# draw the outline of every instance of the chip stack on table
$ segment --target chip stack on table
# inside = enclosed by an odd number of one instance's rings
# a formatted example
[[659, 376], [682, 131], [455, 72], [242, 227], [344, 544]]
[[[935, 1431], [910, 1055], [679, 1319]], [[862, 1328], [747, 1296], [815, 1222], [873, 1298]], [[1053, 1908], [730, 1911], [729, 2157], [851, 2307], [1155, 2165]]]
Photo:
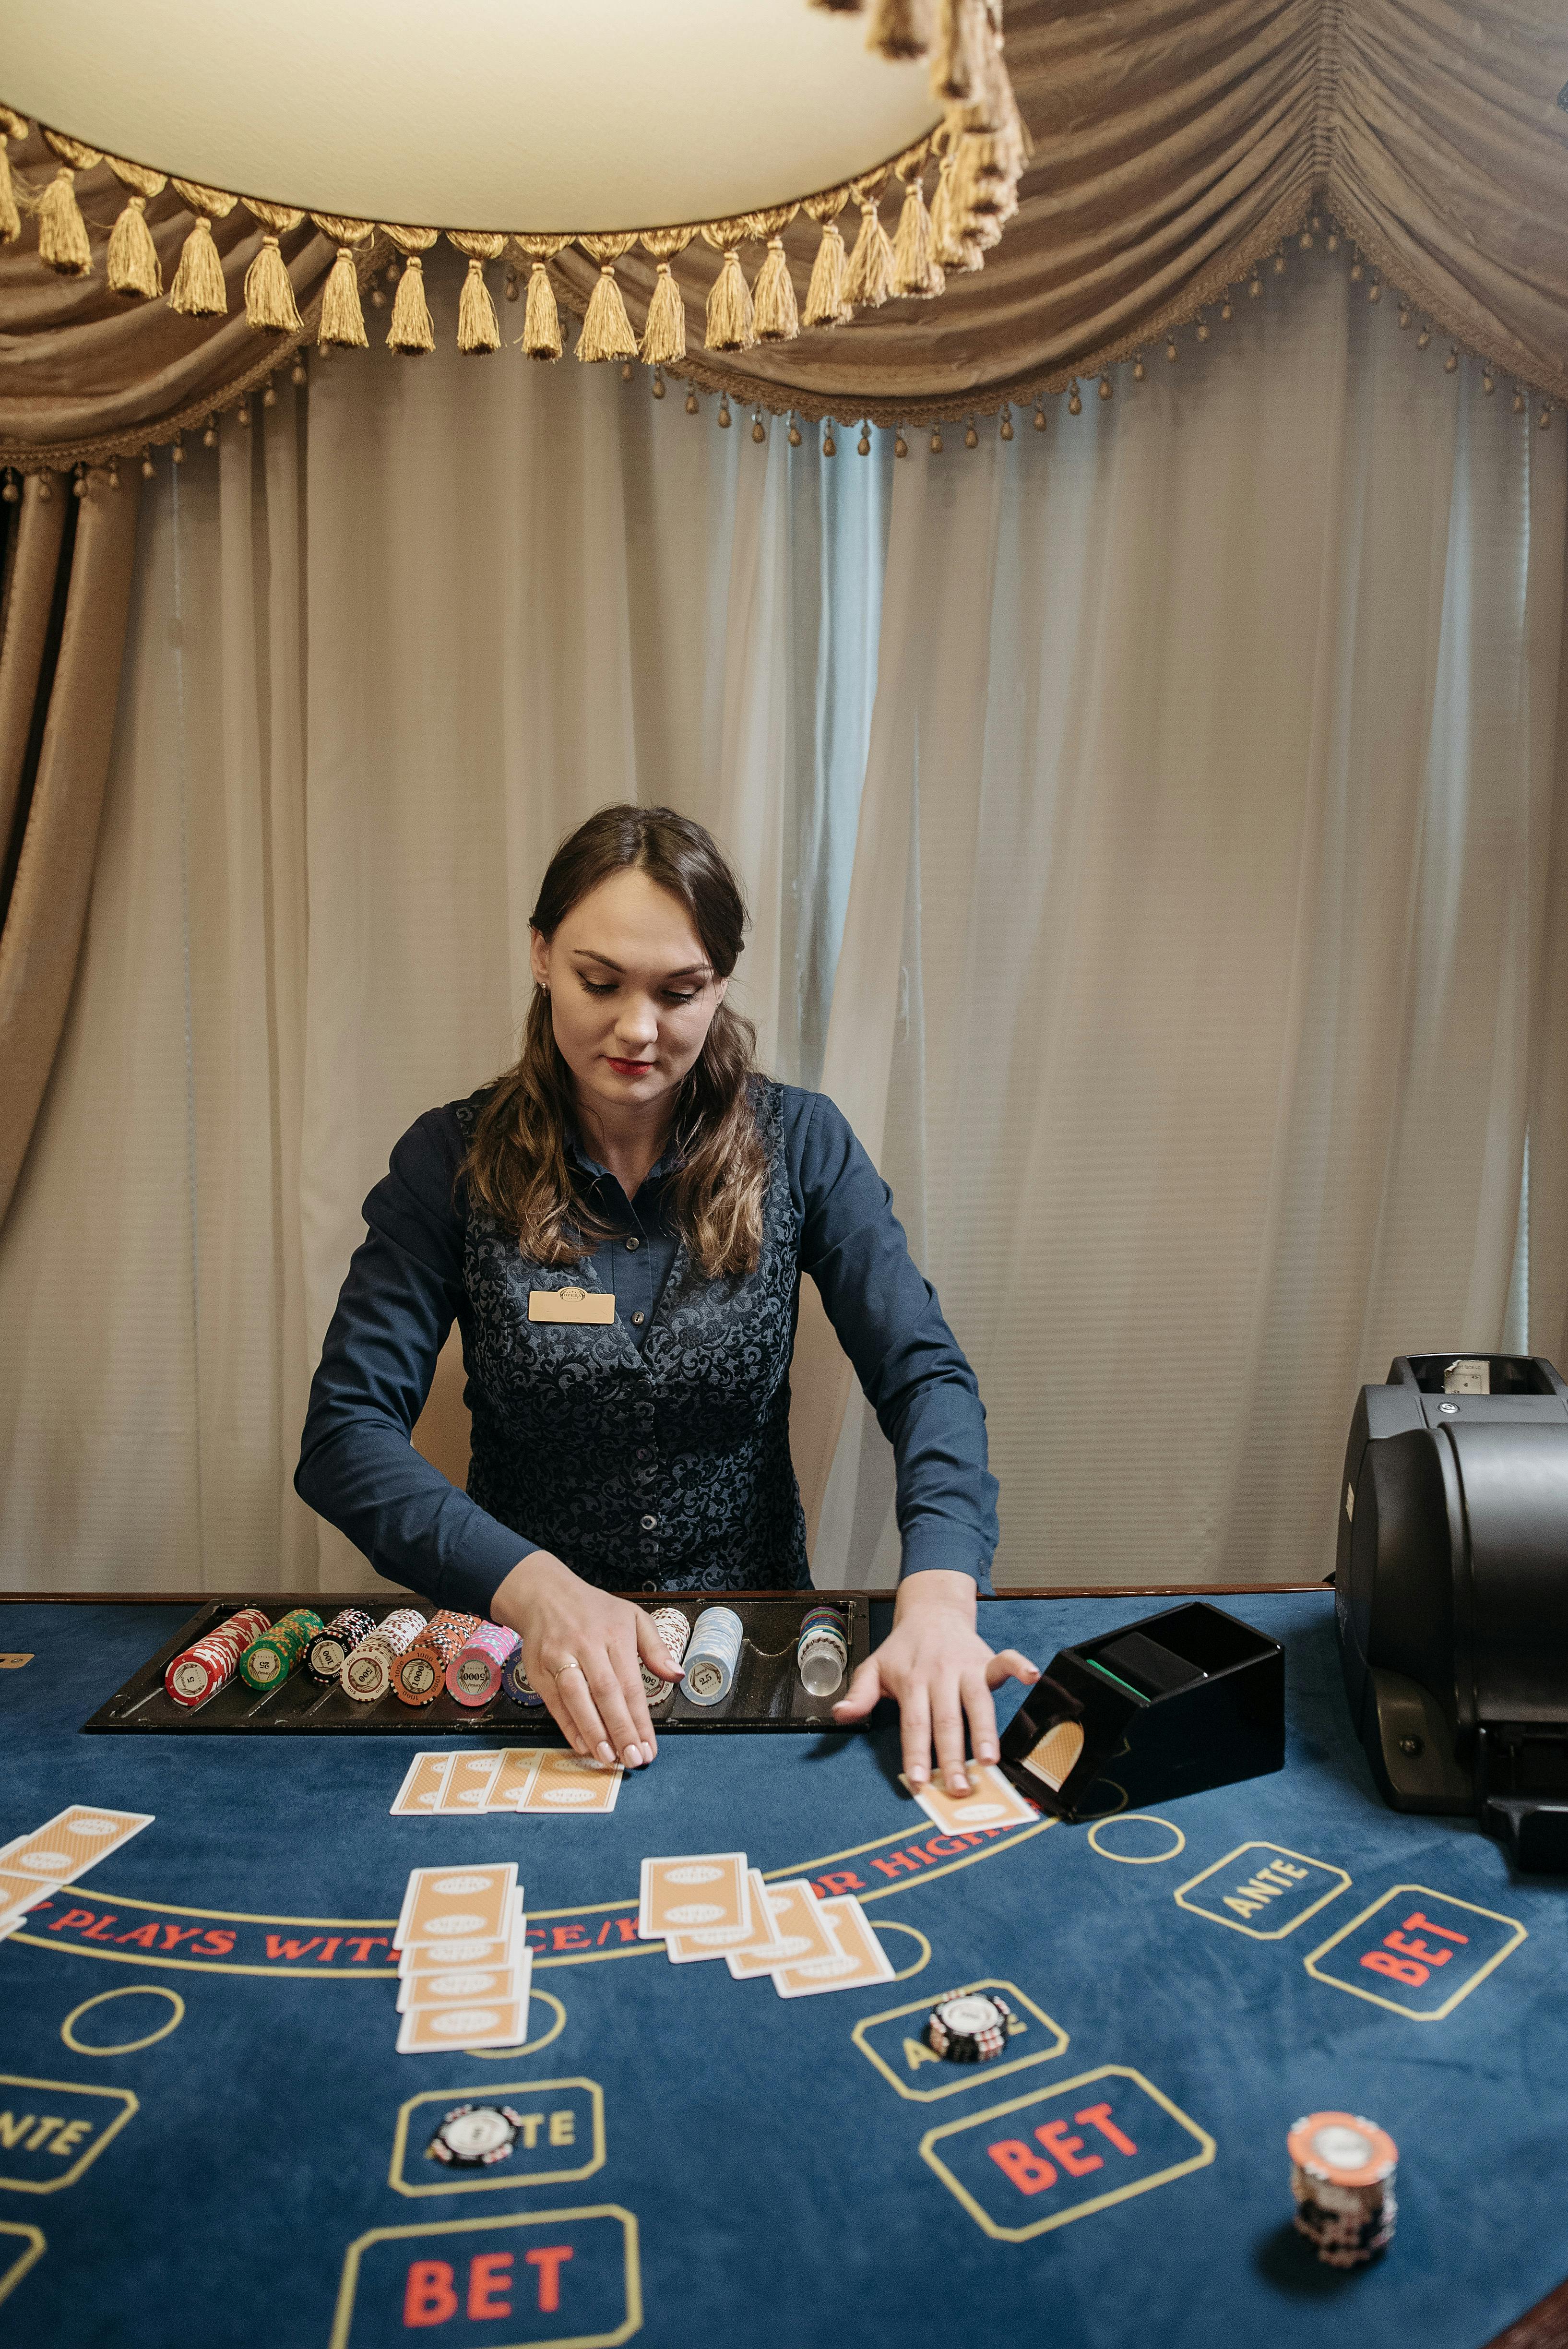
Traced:
[[356, 1702], [371, 1702], [384, 1695], [389, 1685], [392, 1666], [426, 1628], [425, 1618], [413, 1608], [397, 1609], [362, 1639], [345, 1660], [339, 1677], [341, 1686]]
[[481, 1707], [494, 1696], [500, 1685], [504, 1668], [521, 1643], [517, 1632], [493, 1622], [480, 1621], [455, 1651], [446, 1668], [446, 1686], [455, 1701], [468, 1707]]
[[531, 1954], [526, 1940], [527, 1921], [515, 1864], [458, 1865], [412, 1870], [393, 1940], [398, 1957], [398, 2054], [442, 2054], [454, 2048], [517, 2047], [527, 2039]]
[[989, 1992], [949, 1994], [934, 2005], [925, 2025], [925, 2043], [943, 2059], [958, 2064], [985, 2064], [1002, 2054], [1008, 2038], [1023, 2027], [1001, 1994]]
[[742, 1853], [717, 1853], [643, 1860], [638, 1924], [639, 1939], [664, 1940], [671, 1963], [689, 1963], [722, 1956], [737, 1981], [769, 1975], [779, 1997], [791, 1998], [893, 1980], [892, 1963], [852, 1895], [820, 1901], [806, 1878], [768, 1884]]
[[320, 1616], [309, 1608], [291, 1610], [250, 1642], [240, 1661], [240, 1674], [256, 1691], [267, 1691], [282, 1684], [296, 1669], [313, 1635], [325, 1629]]
[[1347, 2113], [1330, 2111], [1306, 2116], [1294, 2125], [1286, 2140], [1292, 2165], [1292, 2189], [1296, 2204], [1295, 2228], [1314, 2245], [1320, 2261], [1334, 2268], [1349, 2269], [1370, 2263], [1392, 2240], [1397, 2214], [1395, 2189], [1398, 2153], [1391, 2137], [1375, 2124]]
[[339, 1679], [346, 1659], [375, 1628], [373, 1619], [362, 1609], [349, 1607], [341, 1609], [323, 1630], [313, 1635], [306, 1647], [304, 1661], [307, 1674], [317, 1682], [325, 1686]]
[[[677, 1608], [665, 1607], [653, 1610], [650, 1619], [674, 1665], [682, 1665], [690, 1636], [690, 1626], [685, 1613]], [[667, 1702], [680, 1682], [665, 1681], [644, 1665], [640, 1665], [641, 1679], [650, 1711]]]
[[242, 1608], [221, 1626], [215, 1626], [170, 1663], [163, 1679], [166, 1691], [177, 1704], [193, 1710], [205, 1702], [231, 1682], [247, 1648], [255, 1638], [271, 1628], [269, 1617], [257, 1607]]
[[394, 1694], [405, 1704], [419, 1707], [433, 1702], [444, 1684], [448, 1667], [480, 1622], [476, 1616], [440, 1609], [392, 1666], [391, 1683]]

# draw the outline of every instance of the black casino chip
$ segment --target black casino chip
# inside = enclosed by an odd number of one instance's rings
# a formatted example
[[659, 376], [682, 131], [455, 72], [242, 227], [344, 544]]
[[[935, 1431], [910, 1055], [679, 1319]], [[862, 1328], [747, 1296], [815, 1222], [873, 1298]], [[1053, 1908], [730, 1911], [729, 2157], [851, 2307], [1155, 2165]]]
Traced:
[[943, 2059], [955, 2063], [976, 2064], [991, 2061], [1002, 2053], [1007, 2038], [1022, 2027], [1004, 1998], [994, 1991], [952, 1994], [939, 2001], [931, 2011], [925, 2028], [926, 2044]]
[[427, 2157], [454, 2167], [488, 2167], [509, 2157], [521, 2130], [521, 2117], [508, 2106], [463, 2104], [448, 2110], [427, 2147]]

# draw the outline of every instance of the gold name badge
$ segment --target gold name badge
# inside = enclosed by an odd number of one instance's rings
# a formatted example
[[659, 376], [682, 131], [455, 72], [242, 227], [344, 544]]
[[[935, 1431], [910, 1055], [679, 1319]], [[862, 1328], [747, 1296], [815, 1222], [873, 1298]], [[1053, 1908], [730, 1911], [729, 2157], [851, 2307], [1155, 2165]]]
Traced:
[[565, 1287], [559, 1289], [529, 1290], [529, 1316], [531, 1322], [566, 1324], [612, 1324], [615, 1317], [615, 1301], [613, 1293], [590, 1293], [578, 1287]]

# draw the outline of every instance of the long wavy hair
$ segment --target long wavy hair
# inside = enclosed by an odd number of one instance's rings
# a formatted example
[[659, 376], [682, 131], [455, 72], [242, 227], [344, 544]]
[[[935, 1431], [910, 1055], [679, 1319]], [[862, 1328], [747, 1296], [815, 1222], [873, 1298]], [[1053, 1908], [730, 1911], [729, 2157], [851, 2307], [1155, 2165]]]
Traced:
[[[459, 1176], [504, 1227], [515, 1232], [522, 1255], [549, 1265], [575, 1264], [612, 1234], [573, 1191], [566, 1154], [566, 1133], [576, 1113], [573, 1077], [554, 1039], [550, 995], [536, 983], [526, 1018], [519, 1059], [496, 1082], [478, 1117]], [[756, 1029], [725, 1001], [714, 1015], [700, 1054], [678, 1090], [670, 1136], [679, 1162], [668, 1200], [673, 1224], [706, 1278], [754, 1271], [760, 1256], [766, 1163], [752, 1101]], [[548, 942], [570, 910], [596, 885], [621, 871], [642, 871], [684, 907], [717, 978], [729, 978], [743, 949], [747, 914], [740, 885], [726, 857], [705, 827], [668, 808], [620, 803], [598, 811], [560, 843], [547, 869], [530, 921]]]

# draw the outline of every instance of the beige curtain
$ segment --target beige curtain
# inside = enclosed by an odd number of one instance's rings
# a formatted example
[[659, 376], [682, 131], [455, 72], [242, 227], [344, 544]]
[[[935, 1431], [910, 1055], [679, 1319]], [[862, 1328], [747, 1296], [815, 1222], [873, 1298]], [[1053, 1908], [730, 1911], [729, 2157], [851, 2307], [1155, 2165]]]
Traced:
[[111, 490], [102, 473], [94, 473], [77, 500], [31, 477], [15, 504], [5, 508], [4, 599], [0, 606], [0, 1227], [26, 1155], [71, 995], [89, 896], [115, 713], [136, 539], [137, 483]]
[[[1340, 220], [1377, 266], [1441, 332], [1538, 388], [1568, 400], [1568, 118], [1555, 103], [1568, 78], [1568, 37], [1555, 0], [1120, 0], [1070, 9], [1054, 0], [1010, 0], [1006, 11], [1008, 68], [1036, 148], [1016, 216], [978, 274], [953, 276], [941, 300], [893, 303], [840, 328], [727, 357], [702, 348], [703, 305], [719, 262], [700, 242], [678, 261], [694, 377], [746, 402], [887, 422], [983, 410], [1111, 366], [1204, 313], [1218, 334], [1218, 303], [1312, 215]], [[183, 320], [162, 305], [129, 308], [103, 290], [104, 244], [124, 193], [103, 166], [77, 183], [95, 241], [96, 276], [55, 281], [40, 267], [32, 228], [0, 257], [0, 454], [60, 462], [188, 429], [288, 356], [284, 339], [251, 333], [242, 323], [241, 284], [262, 232], [239, 208], [215, 230], [230, 286], [229, 317]], [[333, 249], [307, 225], [284, 246], [309, 325]], [[149, 207], [169, 282], [190, 217], [168, 191]], [[552, 265], [569, 300], [583, 307], [597, 268], [575, 248]], [[801, 217], [785, 240], [799, 295], [805, 295], [817, 231]], [[653, 284], [653, 264], [639, 252], [620, 265], [638, 329]], [[23, 181], [40, 185], [57, 165], [36, 135], [17, 158]], [[435, 305], [438, 338], [451, 343], [458, 303], [449, 289]], [[471, 395], [484, 373], [521, 365], [513, 349], [473, 366]], [[386, 311], [369, 313], [372, 341], [381, 340]], [[520, 321], [503, 305], [504, 330], [515, 339]]]

